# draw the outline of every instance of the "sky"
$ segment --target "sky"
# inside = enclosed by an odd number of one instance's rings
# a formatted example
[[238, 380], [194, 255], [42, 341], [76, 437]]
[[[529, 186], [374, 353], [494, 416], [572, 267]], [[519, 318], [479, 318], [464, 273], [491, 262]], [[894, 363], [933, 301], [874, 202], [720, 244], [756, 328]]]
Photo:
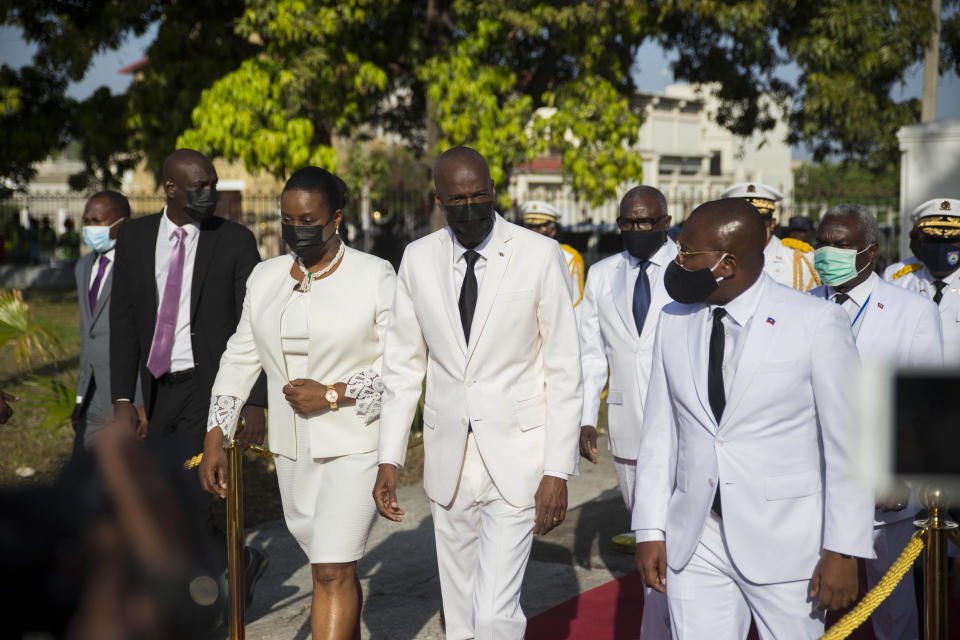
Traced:
[[[118, 49], [96, 55], [85, 77], [79, 82], [72, 83], [67, 91], [69, 95], [77, 99], [84, 99], [100, 86], [107, 85], [115, 94], [124, 91], [132, 80], [131, 74], [118, 74], [119, 69], [142, 58], [147, 48], [156, 36], [157, 24], [138, 37], [131, 34]], [[674, 81], [669, 62], [676, 58], [668, 54], [655, 42], [647, 42], [638, 50], [637, 67], [634, 76], [639, 90], [649, 92], [661, 92]], [[29, 63], [35, 48], [22, 39], [18, 28], [0, 25], [0, 63], [16, 68]], [[954, 71], [939, 77], [938, 87], [937, 118], [960, 117], [960, 80]], [[898, 100], [907, 97], [919, 97], [922, 89], [922, 64], [918, 63], [908, 71], [904, 84], [894, 90], [894, 95]], [[790, 80], [795, 79], [800, 72], [794, 64], [782, 69], [783, 78]], [[795, 156], [803, 158], [808, 156], [803, 149], [794, 149]]]

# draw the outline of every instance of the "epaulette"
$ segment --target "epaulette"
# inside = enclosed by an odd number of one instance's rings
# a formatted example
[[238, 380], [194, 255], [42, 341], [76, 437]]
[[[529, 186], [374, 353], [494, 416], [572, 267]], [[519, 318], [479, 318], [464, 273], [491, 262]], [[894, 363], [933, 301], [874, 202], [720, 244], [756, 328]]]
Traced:
[[794, 250], [800, 251], [804, 253], [812, 252], [814, 250], [811, 245], [796, 238], [787, 237], [780, 240], [782, 245]]
[[912, 263], [906, 265], [897, 271], [892, 275], [892, 279], [895, 280], [903, 276], [923, 268], [923, 265], [920, 263]]

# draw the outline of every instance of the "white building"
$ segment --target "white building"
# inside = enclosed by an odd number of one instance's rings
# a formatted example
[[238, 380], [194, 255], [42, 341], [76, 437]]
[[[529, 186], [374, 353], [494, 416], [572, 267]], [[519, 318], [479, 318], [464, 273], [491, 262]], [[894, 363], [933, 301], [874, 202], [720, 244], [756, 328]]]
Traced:
[[[663, 94], [640, 93], [636, 98], [644, 111], [644, 121], [640, 129], [636, 149], [643, 157], [642, 183], [660, 189], [667, 197], [675, 222], [684, 219], [695, 206], [707, 200], [716, 199], [725, 188], [737, 182], [758, 181], [774, 187], [789, 197], [794, 186], [791, 162], [791, 148], [786, 142], [788, 128], [785, 116], [781, 117], [773, 130], [747, 138], [735, 135], [716, 124], [714, 118], [719, 104], [709, 92], [687, 85], [669, 85]], [[515, 204], [535, 199], [555, 203], [564, 214], [563, 224], [571, 225], [589, 221], [613, 223], [617, 215], [617, 202], [611, 201], [595, 207], [575, 199], [561, 172], [561, 162], [559, 157], [544, 157], [516, 168], [511, 177], [509, 193]], [[642, 181], [638, 180], [623, 184], [623, 192]]]

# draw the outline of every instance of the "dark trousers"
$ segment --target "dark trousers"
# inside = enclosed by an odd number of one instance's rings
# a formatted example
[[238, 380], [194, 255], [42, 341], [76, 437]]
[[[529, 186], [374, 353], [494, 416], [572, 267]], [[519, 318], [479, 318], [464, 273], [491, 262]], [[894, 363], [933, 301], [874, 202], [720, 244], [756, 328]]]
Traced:
[[[179, 459], [185, 461], [203, 451], [210, 397], [200, 389], [196, 376], [175, 382], [157, 382], [155, 397], [148, 423], [146, 442], [149, 447], [173, 453]], [[219, 573], [226, 569], [226, 536], [222, 529], [216, 526], [211, 509], [214, 497], [201, 489], [197, 469], [183, 471], [188, 477], [190, 505], [185, 505], [186, 516], [197, 522], [207, 538], [208, 553]]]

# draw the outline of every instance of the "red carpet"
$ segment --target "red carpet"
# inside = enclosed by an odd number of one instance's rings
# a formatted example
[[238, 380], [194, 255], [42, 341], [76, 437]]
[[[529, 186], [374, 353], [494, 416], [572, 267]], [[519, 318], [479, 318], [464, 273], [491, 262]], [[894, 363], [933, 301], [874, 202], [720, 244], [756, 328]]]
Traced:
[[[643, 604], [643, 587], [638, 573], [634, 572], [585, 592], [528, 620], [526, 640], [638, 640]], [[950, 619], [950, 639], [960, 640], [960, 581], [955, 578], [951, 586]], [[869, 620], [849, 636], [852, 640], [875, 640]], [[844, 612], [828, 615], [828, 626], [837, 620]], [[748, 639], [757, 640], [757, 634], [752, 629]]]

